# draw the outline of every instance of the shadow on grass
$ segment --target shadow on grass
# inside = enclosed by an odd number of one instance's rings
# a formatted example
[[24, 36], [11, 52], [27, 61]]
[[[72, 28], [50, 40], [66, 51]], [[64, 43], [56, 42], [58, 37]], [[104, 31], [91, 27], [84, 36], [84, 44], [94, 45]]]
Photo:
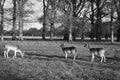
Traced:
[[10, 75], [5, 74], [5, 76], [1, 78], [0, 79], [1, 80], [27, 80], [29, 79], [19, 77], [14, 75], [8, 74]]
[[[55, 55], [47, 55], [43, 54], [31, 53], [26, 53], [26, 54], [25, 58], [34, 59], [32, 60], [36, 59], [43, 60], [47, 60], [56, 61], [54, 60], [59, 61], [60, 60], [61, 61], [65, 61], [63, 62], [68, 61], [74, 61], [73, 58], [73, 56], [72, 55], [68, 56], [67, 60], [66, 61], [65, 56]], [[83, 58], [81, 58], [77, 57], [76, 60], [89, 61], [87, 59]]]
[[[26, 53], [27, 55], [25, 56], [31, 59], [38, 59], [42, 60], [40, 59], [49, 60], [62, 59], [66, 60], [64, 56], [54, 55], [47, 55], [43, 54], [31, 53]], [[76, 60], [88, 61], [88, 63], [91, 59], [91, 56], [85, 56], [83, 57], [82, 55], [81, 57], [77, 57]], [[118, 57], [106, 57], [106, 59], [112, 61], [110, 60], [115, 61], [119, 61], [120, 63], [120, 58]], [[95, 59], [97, 62], [100, 61], [101, 58], [98, 56], [96, 56]], [[71, 55], [72, 56], [68, 56], [68, 61], [69, 59], [73, 60], [73, 56]]]
[[[65, 56], [55, 55], [48, 55], [44, 54], [30, 53], [25, 53], [28, 54], [24, 57], [31, 59], [35, 59], [44, 60], [59, 60], [66, 61]], [[76, 57], [76, 60], [84, 61], [89, 62], [91, 58], [91, 56], [83, 56], [85, 57], [82, 56], [80, 57]], [[70, 60], [75, 61], [73, 59], [73, 55], [69, 55], [67, 59], [67, 60], [72, 61]]]

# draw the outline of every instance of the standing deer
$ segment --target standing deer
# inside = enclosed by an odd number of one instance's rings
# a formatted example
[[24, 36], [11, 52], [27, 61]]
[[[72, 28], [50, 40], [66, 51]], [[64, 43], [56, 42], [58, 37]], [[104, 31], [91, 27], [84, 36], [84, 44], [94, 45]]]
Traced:
[[88, 43], [83, 46], [88, 48], [91, 55], [92, 55], [91, 60], [91, 62], [93, 62], [96, 55], [100, 56], [101, 58], [101, 62], [104, 62], [102, 61], [106, 62], [105, 51], [106, 53], [107, 48], [90, 48], [89, 44]]
[[64, 43], [63, 42], [60, 46], [62, 49], [65, 55], [65, 59], [67, 59], [68, 55], [68, 54], [72, 54], [74, 56], [74, 60], [76, 60], [77, 52], [76, 47], [72, 46], [73, 47], [64, 47]]

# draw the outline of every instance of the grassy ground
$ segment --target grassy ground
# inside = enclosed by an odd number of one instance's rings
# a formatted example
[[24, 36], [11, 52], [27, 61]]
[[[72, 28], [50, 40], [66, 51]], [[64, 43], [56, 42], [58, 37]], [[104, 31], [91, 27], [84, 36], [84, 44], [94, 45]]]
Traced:
[[[60, 41], [22, 41], [24, 42], [16, 41], [3, 41], [5, 42], [0, 42], [0, 55], [1, 53], [0, 60], [0, 80], [120, 80], [120, 46], [118, 43], [111, 45], [110, 43], [106, 42], [90, 42], [88, 43], [92, 46], [90, 47], [109, 47], [109, 48], [106, 53], [107, 58], [107, 62], [103, 63], [100, 63], [100, 58], [98, 57], [95, 58], [95, 62], [90, 62], [91, 57], [87, 49], [83, 47], [85, 42], [75, 42], [72, 44], [65, 42], [65, 45], [68, 46], [76, 46], [77, 48], [77, 54], [78, 52], [77, 60], [73, 61], [73, 59], [72, 55], [69, 55], [68, 61], [64, 59], [64, 55], [60, 47], [59, 48], [60, 43], [63, 43]], [[20, 47], [25, 53], [25, 57], [21, 59], [18, 54], [18, 58], [14, 60], [12, 59], [7, 59], [3, 58], [3, 45], [7, 43], [16, 44], [20, 46]], [[12, 56], [12, 55], [13, 54], [9, 55]]]

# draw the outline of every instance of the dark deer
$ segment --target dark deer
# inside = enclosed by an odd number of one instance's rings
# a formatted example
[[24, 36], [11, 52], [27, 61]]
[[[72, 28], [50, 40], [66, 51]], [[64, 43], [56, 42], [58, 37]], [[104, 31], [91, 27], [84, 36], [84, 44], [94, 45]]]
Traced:
[[89, 44], [88, 43], [83, 46], [88, 48], [90, 53], [92, 57], [91, 60], [91, 62], [93, 62], [96, 55], [100, 56], [101, 58], [101, 62], [104, 62], [102, 61], [106, 62], [105, 51], [106, 53], [107, 48], [90, 48]]
[[62, 49], [65, 55], [65, 59], [67, 59], [68, 55], [68, 54], [72, 54], [74, 56], [74, 60], [76, 60], [77, 52], [76, 47], [73, 46], [69, 47], [64, 47], [64, 43], [63, 42], [60, 46]]

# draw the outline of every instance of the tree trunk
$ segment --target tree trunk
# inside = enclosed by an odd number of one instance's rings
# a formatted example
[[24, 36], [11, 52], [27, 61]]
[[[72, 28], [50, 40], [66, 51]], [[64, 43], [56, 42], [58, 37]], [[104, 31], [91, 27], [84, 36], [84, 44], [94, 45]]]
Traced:
[[111, 27], [111, 43], [114, 43], [114, 32], [112, 24]]
[[47, 11], [48, 4], [46, 7], [45, 2], [45, 0], [43, 0], [43, 11], [44, 17], [43, 26], [42, 39], [45, 40], [46, 38], [45, 39], [46, 33], [46, 17], [47, 13], [46, 15]]
[[70, 41], [74, 40], [72, 38], [72, 24], [70, 22], [69, 33], [69, 41]]
[[118, 4], [119, 3], [117, 12], [119, 23], [120, 21], [120, 0], [118, 0]]
[[70, 3], [70, 10], [68, 14], [69, 16], [67, 23], [66, 22], [67, 25], [64, 29], [64, 40], [73, 41], [72, 31], [73, 25], [72, 26], [73, 13], [73, 5], [71, 1]]
[[23, 7], [23, 2], [24, 1], [20, 0], [19, 5], [20, 12], [19, 15], [19, 39], [22, 40], [23, 40], [23, 10], [24, 12]]
[[53, 32], [55, 19], [56, 11], [55, 12], [56, 5], [53, 5], [51, 14], [51, 18], [50, 29], [50, 40], [53, 40]]
[[73, 24], [72, 26], [73, 20], [72, 22], [73, 16], [73, 5], [71, 1], [70, 3], [70, 12], [68, 21], [69, 25], [69, 41], [73, 41], [72, 32]]
[[111, 5], [111, 24], [110, 22], [111, 30], [111, 43], [114, 43], [114, 31], [113, 22], [112, 24], [113, 20], [113, 2], [112, 4], [113, 0], [112, 0]]
[[50, 40], [53, 40], [53, 32], [54, 22], [52, 22], [50, 26]]
[[[70, 6], [74, 8], [72, 8], [73, 12], [74, 13], [70, 12], [73, 14], [73, 18], [75, 18], [79, 15], [76, 14], [76, 10], [77, 6], [76, 7], [77, 0], [72, 0], [72, 6]], [[72, 37], [74, 41], [76, 40], [76, 36], [77, 34], [76, 30], [72, 30]], [[74, 27], [75, 27], [75, 26], [74, 25]], [[74, 31], [74, 32], [73, 33], [73, 31]]]
[[2, 6], [1, 8], [1, 27], [0, 25], [1, 29], [0, 27], [1, 31], [0, 29], [1, 35], [1, 41], [5, 40], [4, 39], [3, 35], [4, 33], [4, 29], [3, 31], [4, 25], [4, 10]]
[[43, 22], [43, 27], [42, 38], [43, 40], [47, 39], [45, 38], [46, 34], [46, 22]]
[[91, 17], [91, 32], [90, 37], [92, 41], [94, 37], [94, 33], [95, 33], [93, 29], [94, 29], [94, 3], [93, 5], [94, 1], [92, 0], [91, 1], [91, 11], [92, 13], [90, 17]]
[[64, 27], [64, 40], [67, 40], [68, 42], [69, 38], [69, 29], [68, 25]]
[[[120, 26], [120, 4], [120, 0], [116, 1], [118, 0], [113, 0], [111, 1], [115, 1], [114, 4], [114, 5], [116, 9], [117, 14], [117, 18], [119, 26]], [[120, 41], [120, 27], [119, 27], [117, 31], [117, 41]]]
[[16, 40], [16, 35], [15, 31], [16, 25], [16, 0], [13, 0], [13, 25], [12, 32], [13, 30], [12, 36], [12, 40]]
[[96, 27], [95, 25], [96, 29], [96, 33], [97, 31], [96, 36], [96, 40], [99, 41], [101, 40], [101, 16], [100, 5], [100, 1], [102, 0], [97, 0], [96, 4], [97, 8], [97, 16]]

